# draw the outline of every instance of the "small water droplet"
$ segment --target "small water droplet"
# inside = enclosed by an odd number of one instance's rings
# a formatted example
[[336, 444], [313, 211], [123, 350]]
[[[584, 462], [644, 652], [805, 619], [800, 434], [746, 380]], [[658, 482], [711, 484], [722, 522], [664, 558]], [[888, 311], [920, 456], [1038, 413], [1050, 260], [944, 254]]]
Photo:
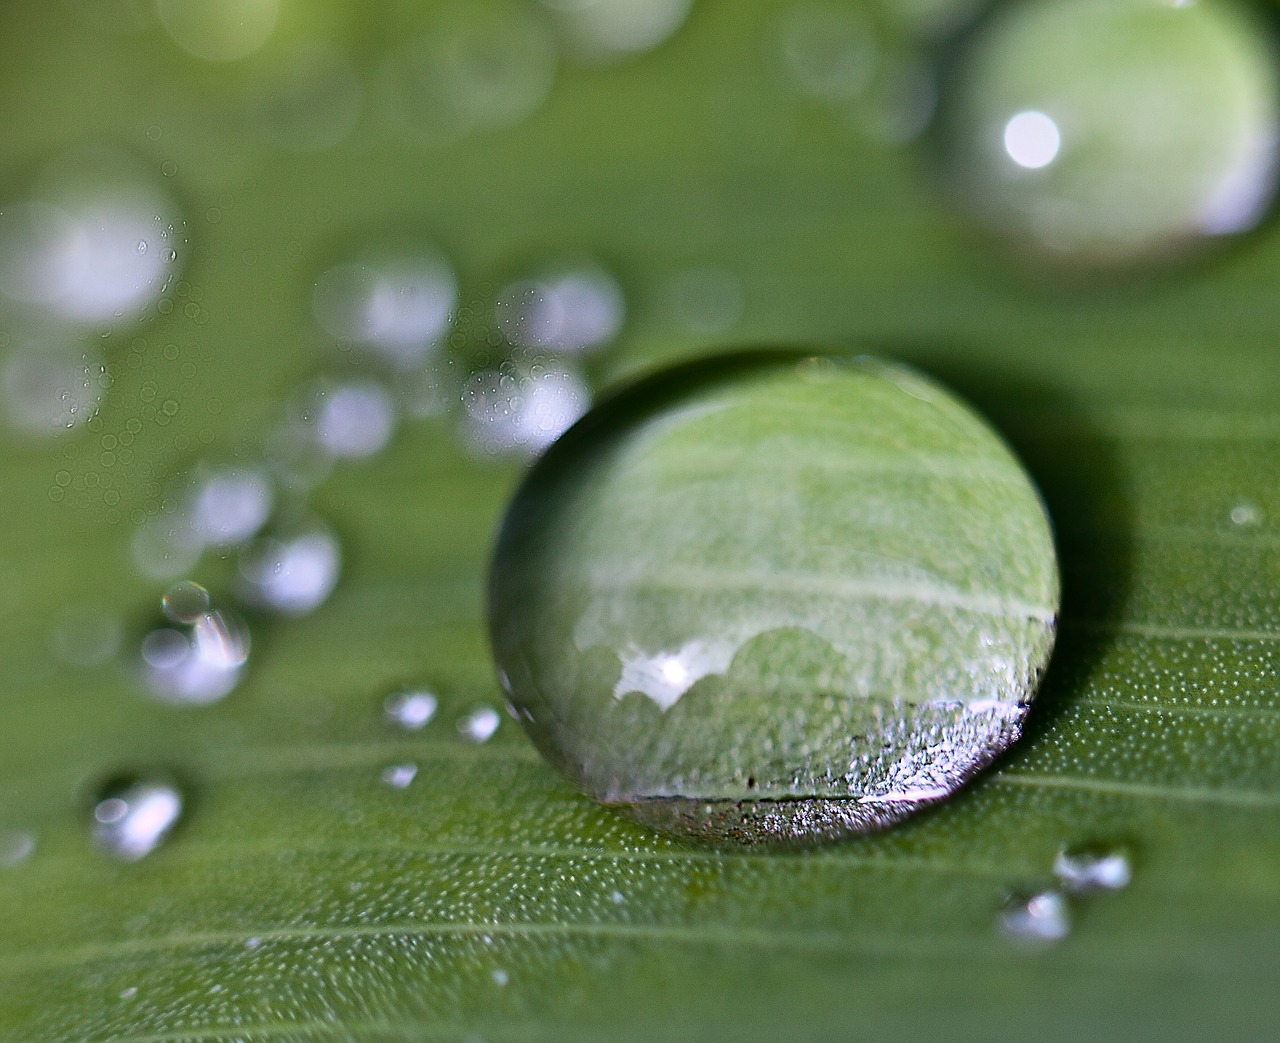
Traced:
[[255, 950], [261, 947], [263, 940], [257, 936], [251, 936], [245, 940], [245, 948], [251, 950]]
[[1276, 185], [1280, 86], [1273, 34], [1245, 6], [1221, 0], [1176, 5], [1164, 0], [1031, 0], [997, 7], [962, 43], [941, 97], [940, 141], [947, 175], [961, 203], [980, 221], [1015, 245], [1046, 258], [1097, 265], [1162, 259], [1213, 237], [1252, 229], [1268, 207]]
[[1243, 527], [1257, 525], [1261, 520], [1261, 511], [1254, 505], [1250, 503], [1239, 503], [1230, 510], [1230, 518], [1233, 524]]
[[1103, 890], [1123, 890], [1132, 880], [1132, 866], [1126, 853], [1121, 850], [1109, 850], [1089, 847], [1085, 848], [1071, 848], [1060, 850], [1055, 857], [1053, 871], [1065, 890], [1079, 894]]
[[1070, 911], [1067, 900], [1060, 892], [1047, 890], [1028, 895], [1016, 895], [1010, 898], [999, 915], [998, 924], [1001, 933], [1017, 943], [1035, 946], [1048, 945], [1065, 939], [1071, 932]]
[[210, 595], [204, 587], [192, 581], [187, 580], [174, 584], [167, 589], [161, 600], [162, 612], [172, 622], [189, 625], [194, 623], [210, 609]]
[[423, 690], [409, 690], [388, 696], [384, 703], [385, 718], [388, 722], [406, 730], [420, 730], [433, 718], [438, 708], [438, 699], [433, 693]]
[[134, 998], [138, 992], [138, 988], [135, 986], [131, 986], [121, 990], [118, 997], [122, 1000], [128, 1000]]
[[35, 850], [36, 844], [36, 839], [33, 833], [23, 830], [4, 828], [0, 828], [0, 868], [14, 867], [28, 860]]
[[181, 793], [173, 782], [159, 778], [130, 777], [113, 780], [102, 787], [92, 810], [92, 831], [94, 842], [106, 853], [124, 861], [136, 861], [155, 851], [170, 833], [182, 815], [184, 803]]
[[406, 762], [389, 766], [382, 771], [381, 778], [384, 783], [392, 788], [405, 789], [412, 783], [418, 772], [418, 768], [416, 764]]
[[506, 986], [509, 982], [509, 975], [506, 970], [500, 968], [492, 970], [492, 978], [495, 983], [500, 986]]
[[705, 361], [661, 373], [605, 400], [536, 462], [508, 510], [490, 571], [490, 632], [500, 673], [534, 743], [591, 795], [665, 828], [723, 841], [801, 843], [883, 828], [951, 794], [1014, 742], [1052, 647], [1058, 603], [1057, 567], [1049, 525], [1035, 488], [998, 436], [953, 395], [908, 369], [877, 361], [761, 353]]
[[487, 742], [497, 731], [501, 722], [501, 717], [497, 711], [489, 707], [482, 707], [465, 716], [458, 721], [457, 728], [460, 735], [466, 740], [477, 743]]

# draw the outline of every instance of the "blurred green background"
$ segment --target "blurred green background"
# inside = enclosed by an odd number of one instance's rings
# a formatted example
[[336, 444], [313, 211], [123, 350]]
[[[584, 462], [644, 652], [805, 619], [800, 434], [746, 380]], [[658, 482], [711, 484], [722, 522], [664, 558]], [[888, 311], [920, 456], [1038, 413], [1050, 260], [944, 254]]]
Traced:
[[[978, 4], [696, 0], [614, 54], [567, 1], [430, 2], [53, 0], [0, 7], [1, 218], [40, 194], [140, 186], [173, 209], [146, 248], [173, 247], [176, 258], [119, 319], [5, 302], [0, 584], [0, 1037], [23, 1041], [878, 1037], [1268, 1039], [1280, 1015], [1280, 744], [1275, 651], [1280, 634], [1280, 368], [1276, 356], [1280, 238], [1272, 222], [1171, 265], [1187, 237], [1144, 243], [1143, 262], [1120, 272], [1034, 260], [972, 226], [943, 187], [940, 135], [926, 128], [947, 38]], [[581, 363], [582, 387], [598, 388], [659, 363], [734, 346], [782, 343], [874, 352], [914, 363], [968, 397], [1017, 449], [1044, 493], [1058, 534], [1065, 598], [1056, 656], [1026, 737], [1008, 759], [954, 800], [889, 833], [799, 855], [720, 853], [660, 838], [573, 793], [505, 717], [487, 742], [459, 733], [469, 713], [501, 706], [484, 635], [483, 575], [495, 525], [524, 464], [521, 452], [478, 452], [468, 418], [487, 401], [468, 381], [514, 355], [495, 307], [505, 288], [561, 258], [583, 257], [613, 274], [626, 305], [620, 333]], [[253, 648], [235, 691], [210, 705], [175, 705], [150, 691], [137, 652], [169, 580], [141, 567], [138, 530], [169, 518], [210, 468], [264, 468], [299, 394], [368, 379], [402, 412], [389, 445], [276, 498], [325, 519], [343, 549], [339, 586], [316, 612], [294, 620], [244, 608]], [[312, 297], [324, 271], [378, 248], [441, 253], [457, 278], [457, 303], [431, 367], [389, 372], [320, 324]], [[1073, 902], [1074, 930], [1060, 944], [1028, 950], [996, 930], [1007, 895], [1047, 884], [1056, 851], [1082, 843], [1127, 849], [1135, 876], [1125, 891]], [[129, 865], [94, 849], [90, 812], [101, 780], [125, 772], [177, 779], [185, 812], [167, 843]], [[30, 351], [89, 359], [88, 400], [74, 416], [22, 410], [51, 389]], [[438, 696], [436, 716], [416, 733], [389, 725], [383, 699], [409, 685]], [[181, 573], [233, 607], [238, 562], [216, 548]], [[41, 270], [5, 244], [0, 269], [9, 289]], [[386, 767], [416, 766], [407, 788], [384, 783]]]

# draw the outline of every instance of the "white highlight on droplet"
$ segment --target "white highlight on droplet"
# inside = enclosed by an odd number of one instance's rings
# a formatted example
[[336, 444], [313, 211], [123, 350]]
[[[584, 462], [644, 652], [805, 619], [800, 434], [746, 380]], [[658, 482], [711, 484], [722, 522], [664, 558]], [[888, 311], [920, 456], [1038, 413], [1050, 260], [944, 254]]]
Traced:
[[1006, 152], [1015, 163], [1026, 169], [1041, 169], [1050, 164], [1058, 155], [1061, 145], [1061, 137], [1058, 126], [1052, 118], [1040, 111], [1027, 110], [1018, 113], [1009, 119], [1005, 126], [1003, 139]]
[[686, 643], [673, 652], [664, 651], [651, 655], [633, 647], [622, 658], [621, 675], [613, 690], [614, 697], [618, 699], [631, 692], [639, 692], [654, 701], [664, 712], [677, 702], [698, 680], [711, 674], [725, 673], [736, 649], [732, 642], [695, 640]]

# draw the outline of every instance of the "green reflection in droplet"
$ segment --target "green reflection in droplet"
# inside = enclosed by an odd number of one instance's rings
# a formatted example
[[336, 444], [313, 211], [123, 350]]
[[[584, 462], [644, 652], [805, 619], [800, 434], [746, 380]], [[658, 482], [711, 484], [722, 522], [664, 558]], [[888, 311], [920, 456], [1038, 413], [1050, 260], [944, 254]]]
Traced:
[[557, 442], [535, 466], [509, 508], [491, 567], [490, 620], [496, 658], [514, 709], [541, 750], [588, 793], [664, 828], [720, 840], [798, 844], [881, 828], [949, 795], [1013, 743], [1052, 645], [1058, 601], [1057, 569], [1050, 530], [1037, 493], [1009, 450], [965, 404], [911, 370], [877, 361], [756, 353], [687, 365], [649, 379], [603, 402]]
[[1214, 237], [1255, 227], [1271, 200], [1275, 186], [1278, 101], [1275, 46], [1267, 26], [1230, 0], [1033, 0], [996, 9], [959, 47], [941, 94], [939, 136], [946, 173], [963, 205], [992, 230], [1035, 252], [1086, 264], [1115, 264], [1156, 258]]

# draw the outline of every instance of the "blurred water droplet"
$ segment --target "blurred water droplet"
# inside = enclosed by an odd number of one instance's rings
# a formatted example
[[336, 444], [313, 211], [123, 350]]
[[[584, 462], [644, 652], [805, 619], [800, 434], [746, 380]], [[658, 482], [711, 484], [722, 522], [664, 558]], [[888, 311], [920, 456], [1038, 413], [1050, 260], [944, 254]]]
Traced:
[[251, 118], [260, 137], [278, 147], [292, 152], [317, 153], [334, 148], [348, 138], [358, 122], [362, 104], [362, 87], [357, 71], [348, 57], [328, 43], [318, 40], [294, 41], [284, 52], [277, 55], [268, 79], [255, 85], [249, 105]]
[[451, 266], [436, 249], [420, 245], [411, 251], [375, 253], [363, 258], [329, 268], [318, 278], [312, 304], [318, 322], [329, 335], [365, 349], [401, 369], [420, 366], [446, 333], [457, 298], [457, 285]]
[[583, 414], [590, 405], [590, 390], [578, 374], [564, 368], [507, 364], [498, 370], [486, 370], [472, 375], [464, 387], [463, 400], [466, 411], [463, 427], [464, 439], [477, 451], [489, 453], [522, 452], [533, 456], [544, 450]]
[[0, 361], [0, 390], [5, 418], [11, 427], [25, 434], [38, 437], [49, 437], [86, 423], [97, 414], [104, 392], [105, 366], [96, 346], [81, 350], [60, 342], [42, 343], [23, 341]]
[[182, 794], [174, 783], [164, 778], [118, 778], [103, 786], [96, 799], [92, 814], [92, 836], [97, 846], [106, 853], [124, 861], [136, 861], [155, 851], [163, 842], [180, 819], [184, 805]]
[[205, 470], [197, 475], [191, 494], [188, 515], [191, 532], [196, 540], [205, 545], [234, 546], [248, 540], [258, 532], [270, 516], [274, 501], [274, 493], [269, 476], [260, 468], [233, 468]]
[[587, 63], [604, 63], [651, 50], [673, 36], [684, 22], [689, 12], [692, 0], [540, 0], [552, 15], [573, 57]]
[[458, 732], [466, 740], [477, 743], [483, 743], [489, 740], [497, 731], [501, 723], [500, 713], [489, 707], [481, 707], [461, 718], [457, 723]]
[[493, 970], [492, 975], [493, 981], [500, 986], [504, 986], [508, 984], [510, 979], [509, 974], [506, 970], [500, 968]]
[[139, 318], [173, 275], [175, 266], [170, 257], [178, 241], [176, 209], [166, 195], [148, 184], [134, 160], [112, 153], [86, 150], [70, 154], [48, 171], [37, 188], [38, 197], [0, 209], [0, 292], [15, 302], [40, 309], [50, 317], [77, 323], [108, 323]]
[[202, 586], [190, 580], [174, 584], [166, 590], [161, 599], [162, 612], [172, 622], [191, 625], [210, 610], [210, 597], [208, 591]]
[[248, 603], [288, 615], [299, 616], [312, 612], [325, 602], [337, 584], [341, 566], [341, 549], [335, 534], [319, 522], [303, 522], [279, 529], [258, 540], [241, 554], [239, 568], [241, 580], [239, 591]]
[[790, 8], [783, 17], [780, 32], [786, 68], [796, 88], [805, 94], [830, 102], [853, 100], [869, 86], [876, 70], [878, 43], [874, 30], [856, 9], [832, 3], [805, 3]]
[[1014, 742], [1053, 644], [1058, 600], [1057, 567], [1049, 525], [1036, 490], [998, 436], [961, 401], [911, 370], [873, 360], [756, 353], [704, 361], [666, 371], [609, 398], [536, 462], [507, 512], [490, 572], [490, 633], [501, 680], [536, 745], [588, 793], [662, 827], [720, 841], [804, 843], [887, 827], [954, 792]]
[[1126, 852], [1119, 850], [1107, 850], [1091, 848], [1062, 849], [1056, 855], [1053, 869], [1056, 877], [1067, 891], [1079, 894], [1103, 890], [1123, 890], [1132, 880], [1132, 867]]
[[397, 48], [380, 66], [375, 102], [384, 125], [401, 140], [424, 147], [440, 147], [473, 132], [510, 126], [523, 121], [542, 106], [550, 91], [556, 72], [557, 48], [546, 27], [529, 9], [510, 0], [473, 0], [436, 7], [427, 21], [423, 35]]
[[77, 605], [64, 612], [57, 622], [51, 635], [52, 649], [59, 660], [68, 665], [79, 668], [99, 667], [111, 661], [119, 652], [123, 637], [123, 626], [116, 616], [100, 605]]
[[496, 321], [509, 342], [517, 347], [539, 351], [579, 354], [598, 349], [615, 338], [621, 328], [625, 313], [625, 301], [618, 282], [601, 266], [592, 261], [546, 268], [530, 278], [511, 283], [500, 293], [496, 308]]
[[418, 772], [418, 765], [411, 763], [402, 763], [386, 767], [381, 774], [381, 779], [388, 786], [398, 789], [405, 789], [412, 783]]
[[1015, 245], [1046, 257], [1098, 265], [1160, 259], [1213, 237], [1246, 230], [1257, 224], [1274, 195], [1280, 114], [1280, 84], [1274, 35], [1246, 7], [1224, 0], [1175, 5], [1165, 0], [1033, 0], [997, 7], [962, 43], [944, 91], [939, 136], [947, 177], [962, 205], [977, 219]]
[[1024, 945], [1039, 946], [1055, 943], [1066, 938], [1071, 930], [1070, 912], [1066, 898], [1057, 891], [1046, 890], [1028, 896], [1020, 895], [1012, 897], [1001, 911], [998, 920], [999, 931], [1011, 940]]
[[320, 447], [336, 458], [359, 459], [371, 457], [385, 448], [393, 435], [397, 419], [395, 403], [384, 387], [372, 381], [352, 381], [328, 387], [316, 401], [315, 438]]
[[701, 336], [709, 336], [727, 332], [740, 320], [744, 305], [744, 293], [740, 282], [732, 272], [717, 268], [691, 268], [678, 273], [669, 280], [664, 292], [671, 314], [679, 326], [690, 333]]
[[0, 868], [15, 867], [28, 860], [35, 850], [36, 842], [35, 835], [27, 831], [7, 828], [0, 828]]
[[[250, 648], [249, 633], [242, 621], [226, 610], [211, 610], [195, 615], [182, 626], [156, 628], [147, 634], [141, 644], [142, 676], [151, 693], [162, 700], [179, 704], [204, 705], [224, 699], [237, 685]], [[188, 607], [194, 608], [194, 594], [188, 601]]]
[[388, 696], [384, 704], [385, 716], [388, 722], [407, 730], [418, 730], [424, 727], [434, 716], [438, 708], [438, 699], [434, 694], [423, 690], [410, 690]]
[[161, 24], [176, 43], [195, 57], [214, 62], [234, 61], [252, 54], [264, 45], [275, 27], [278, 15], [279, 0], [219, 0], [215, 4], [203, 0], [154, 0]]

